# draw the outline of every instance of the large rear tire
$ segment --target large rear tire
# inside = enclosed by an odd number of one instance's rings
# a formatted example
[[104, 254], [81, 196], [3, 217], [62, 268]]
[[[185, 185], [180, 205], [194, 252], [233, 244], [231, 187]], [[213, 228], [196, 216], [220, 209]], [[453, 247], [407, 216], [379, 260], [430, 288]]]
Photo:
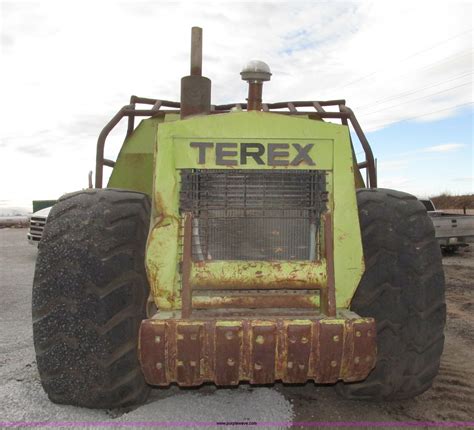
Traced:
[[44, 390], [53, 402], [93, 408], [117, 408], [145, 402], [149, 392], [138, 362], [138, 332], [140, 323], [146, 316], [145, 308], [149, 289], [145, 271], [144, 256], [150, 217], [149, 197], [140, 193], [120, 190], [104, 189], [82, 191], [63, 196], [50, 212], [39, 248], [33, 287], [32, 313], [33, 317], [33, 335], [39, 373]]
[[439, 245], [435, 238], [433, 226], [422, 203], [409, 194], [385, 189], [364, 189], [357, 192], [358, 205], [366, 269], [350, 308], [360, 315], [374, 317], [377, 325], [377, 362], [375, 368], [364, 382], [337, 384], [338, 393], [347, 398], [373, 400], [390, 400], [411, 398], [420, 394], [429, 388], [438, 372], [441, 354], [443, 350], [446, 313], [444, 294], [444, 276]]

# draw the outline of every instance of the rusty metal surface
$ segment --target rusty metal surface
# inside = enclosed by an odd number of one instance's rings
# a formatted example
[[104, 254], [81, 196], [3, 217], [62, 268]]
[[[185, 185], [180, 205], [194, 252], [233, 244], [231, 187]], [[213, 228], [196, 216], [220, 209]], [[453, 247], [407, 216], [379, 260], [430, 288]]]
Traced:
[[286, 337], [287, 353], [286, 367], [283, 382], [294, 383], [303, 383], [306, 381], [309, 370], [309, 362], [311, 351], [311, 340], [312, 336], [311, 331], [311, 326], [307, 325], [289, 324], [287, 327]]
[[215, 326], [215, 381], [217, 385], [235, 385], [239, 383], [240, 367], [241, 365], [240, 356], [242, 337], [242, 328], [240, 324], [236, 324], [235, 326]]
[[192, 27], [190, 63], [190, 75], [186, 76], [181, 79], [180, 112], [181, 119], [194, 115], [205, 114], [209, 114], [211, 110], [211, 80], [202, 76], [202, 29], [198, 27]]
[[177, 325], [176, 332], [177, 333], [176, 338], [177, 347], [176, 352], [176, 377], [178, 384], [185, 386], [190, 386], [199, 385], [202, 383], [201, 374], [201, 351], [203, 326], [199, 324], [194, 325]]
[[336, 315], [335, 279], [334, 266], [334, 244], [333, 242], [334, 238], [332, 221], [332, 217], [330, 213], [326, 213], [324, 216], [324, 237], [327, 277], [327, 284], [326, 288], [321, 290], [321, 310], [327, 315], [332, 317]]
[[[319, 327], [319, 332], [317, 349], [319, 353], [319, 361], [314, 363], [314, 370], [316, 378], [331, 382], [337, 381], [340, 375], [344, 378], [342, 370], [342, 361], [343, 355], [350, 355], [352, 347], [349, 341], [350, 339], [349, 334], [352, 328], [336, 324], [329, 324], [322, 322]], [[349, 328], [349, 332], [344, 330]]]
[[343, 373], [346, 373], [345, 379], [347, 382], [360, 380], [364, 373], [367, 366], [375, 366], [376, 356], [368, 353], [367, 352], [370, 348], [376, 334], [373, 327], [358, 323], [354, 323], [347, 331], [349, 343], [353, 344], [352, 356], [348, 355], [344, 356], [345, 361], [343, 364]]
[[189, 212], [184, 215], [184, 230], [182, 264], [182, 289], [181, 293], [182, 303], [182, 314], [183, 318], [190, 318], [192, 311], [192, 289], [190, 281], [192, 258], [192, 216]]
[[193, 289], [208, 290], [262, 290], [266, 289], [277, 290], [306, 290], [326, 288], [327, 283], [326, 274], [326, 264], [324, 260], [316, 261], [288, 261], [284, 262], [274, 261], [233, 261], [228, 260], [224, 261], [193, 262], [191, 281]]
[[262, 82], [250, 82], [249, 85], [247, 104], [247, 108], [249, 111], [254, 110], [258, 111], [262, 110], [262, 100], [263, 86]]
[[[248, 282], [240, 283], [237, 281], [221, 282], [211, 279], [209, 283], [203, 276], [201, 281], [200, 275], [194, 278], [195, 283], [192, 283], [193, 291], [205, 291], [226, 290], [230, 291], [273, 290], [274, 294], [282, 290], [292, 290], [296, 291], [307, 290], [318, 290], [326, 288], [326, 282], [323, 275], [320, 282], [310, 279], [305, 283], [304, 281], [298, 282], [296, 277], [288, 277], [284, 282], [272, 283], [272, 281], [264, 283], [257, 280], [257, 282]], [[299, 264], [301, 265], [295, 265], [295, 271], [297, 271], [299, 266], [304, 270], [308, 264]], [[206, 263], [194, 263], [194, 266], [206, 266]], [[245, 270], [245, 264], [239, 264]], [[271, 267], [276, 267], [278, 271], [278, 265], [271, 265]], [[322, 269], [321, 274], [324, 269], [325, 265], [321, 265]]]
[[275, 379], [276, 335], [276, 322], [268, 322], [264, 325], [254, 325], [252, 328], [252, 343], [251, 358], [250, 362], [251, 366], [251, 375], [250, 382], [253, 384], [266, 384], [273, 383]]
[[206, 114], [210, 114], [211, 104], [211, 81], [206, 77], [194, 75], [186, 76], [181, 79], [181, 104], [180, 117], [185, 118], [193, 115]]
[[150, 360], [144, 363], [143, 372], [149, 376], [154, 381], [154, 385], [168, 385], [169, 375], [166, 375], [166, 365], [169, 361], [166, 356], [166, 353], [170, 354], [167, 346], [168, 344], [168, 340], [166, 336], [167, 331], [165, 325], [158, 326], [154, 326], [147, 324], [142, 324], [139, 341], [140, 343], [139, 347], [142, 355], [148, 357], [153, 357], [152, 361]]
[[202, 28], [198, 27], [192, 27], [191, 44], [190, 73], [191, 75], [200, 76], [202, 75], [202, 33]]
[[315, 309], [318, 302], [317, 295], [311, 294], [280, 294], [271, 293], [267, 294], [250, 294], [230, 296], [224, 294], [220, 296], [209, 296], [205, 295], [199, 296], [194, 295], [192, 299], [192, 305], [193, 309], [197, 309], [244, 308], [298, 308]]
[[376, 355], [375, 322], [372, 318], [336, 319], [294, 319], [270, 318], [262, 319], [189, 320], [171, 319], [167, 320], [149, 319], [141, 323], [139, 357], [146, 381], [153, 385], [168, 385], [175, 382], [182, 386], [195, 386], [211, 380], [218, 385], [237, 385], [241, 380], [255, 384], [267, 384], [279, 380], [289, 383], [303, 383], [309, 379], [319, 383], [334, 383], [339, 380], [352, 381], [365, 379], [375, 365]]

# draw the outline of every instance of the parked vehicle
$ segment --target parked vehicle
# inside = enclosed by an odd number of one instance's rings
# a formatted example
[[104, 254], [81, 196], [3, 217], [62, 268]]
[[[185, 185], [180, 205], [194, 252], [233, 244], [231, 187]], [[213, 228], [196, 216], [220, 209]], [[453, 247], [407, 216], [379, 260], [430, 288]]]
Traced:
[[470, 243], [474, 242], [474, 215], [467, 215], [450, 213], [442, 210], [437, 210], [431, 199], [419, 199], [424, 205], [433, 223], [435, 230], [435, 235], [438, 242], [443, 251], [450, 252], [454, 252], [461, 247], [467, 247]]
[[52, 208], [53, 207], [48, 207], [33, 213], [31, 216], [29, 224], [29, 231], [27, 235], [28, 242], [32, 245], [37, 246], [41, 239], [43, 234], [44, 228], [46, 224], [48, 216]]
[[[270, 67], [261, 61], [250, 61], [240, 75], [249, 84], [247, 102], [211, 105], [211, 81], [202, 75], [201, 28], [192, 28], [191, 75], [181, 79], [181, 102], [132, 96], [101, 132], [97, 143], [95, 188], [64, 195], [54, 206], [40, 246], [33, 286], [33, 336], [39, 373], [44, 390], [53, 402], [95, 408], [117, 408], [145, 402], [151, 385], [198, 386], [210, 381], [220, 386], [236, 386], [242, 381], [262, 385], [279, 381], [300, 385], [309, 380], [334, 385], [342, 396], [349, 399], [394, 400], [411, 398], [427, 390], [438, 372], [444, 341], [445, 309], [441, 254], [430, 220], [417, 197], [398, 191], [378, 188], [373, 152], [354, 113], [341, 100], [262, 103], [262, 84], [271, 79]], [[127, 134], [117, 160], [104, 159], [105, 138], [123, 117], [128, 119]], [[363, 148], [366, 158], [357, 162], [350, 132], [351, 125]], [[114, 168], [107, 185], [103, 189], [103, 166]], [[364, 184], [360, 169], [368, 169], [368, 182]], [[135, 127], [135, 117], [150, 116]], [[329, 117], [341, 123], [325, 122]]]

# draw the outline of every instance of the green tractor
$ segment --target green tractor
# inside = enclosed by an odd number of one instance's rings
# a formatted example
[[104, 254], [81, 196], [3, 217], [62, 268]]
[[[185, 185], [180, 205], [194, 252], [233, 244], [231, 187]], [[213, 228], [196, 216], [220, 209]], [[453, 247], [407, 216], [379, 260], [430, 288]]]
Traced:
[[[33, 288], [33, 329], [38, 369], [44, 389], [53, 402], [95, 408], [125, 407], [146, 401], [151, 386], [197, 386], [210, 381], [219, 386], [234, 386], [245, 380], [251, 384], [302, 383], [334, 384], [343, 397], [357, 399], [388, 400], [414, 397], [429, 388], [437, 373], [444, 342], [445, 309], [444, 279], [439, 248], [423, 204], [409, 194], [377, 187], [374, 157], [360, 125], [344, 100], [272, 103], [262, 103], [262, 84], [271, 77], [269, 66], [259, 61], [250, 62], [240, 74], [249, 84], [247, 104], [211, 105], [211, 81], [202, 76], [202, 31], [193, 27], [191, 49], [191, 75], [182, 79], [180, 103], [134, 96], [103, 129], [98, 141], [95, 188], [64, 195], [52, 209], [40, 244]], [[116, 162], [103, 158], [107, 135], [123, 117], [128, 119], [128, 131]], [[365, 162], [356, 162], [349, 126], [352, 126], [365, 152]], [[102, 187], [104, 165], [113, 168], [107, 187]], [[147, 117], [135, 128], [135, 117]], [[327, 118], [338, 119], [341, 123], [326, 122]], [[366, 169], [366, 182], [359, 171]]]

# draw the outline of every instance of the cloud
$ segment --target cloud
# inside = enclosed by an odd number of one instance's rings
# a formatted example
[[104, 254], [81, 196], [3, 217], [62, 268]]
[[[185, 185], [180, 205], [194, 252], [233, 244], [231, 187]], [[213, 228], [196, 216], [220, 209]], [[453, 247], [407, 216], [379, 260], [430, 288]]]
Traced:
[[421, 149], [420, 152], [439, 153], [451, 152], [456, 151], [466, 146], [465, 144], [455, 143], [447, 143], [449, 144], [444, 144], [436, 145], [424, 148]]
[[17, 147], [17, 150], [24, 153], [39, 157], [45, 157], [50, 154], [49, 153], [46, 148], [33, 143], [33, 144], [26, 145], [22, 145]]
[[410, 177], [404, 176], [383, 176], [379, 179], [379, 183], [378, 186], [383, 188], [396, 189], [405, 189], [407, 185], [415, 181], [415, 179]]
[[474, 184], [474, 176], [469, 176], [471, 177], [464, 177], [454, 178], [453, 181], [460, 182], [471, 182], [469, 183]]
[[411, 159], [405, 158], [401, 159], [389, 160], [378, 160], [377, 167], [379, 169], [385, 171], [398, 171], [402, 169], [405, 169], [410, 165]]
[[[3, 99], [9, 101], [0, 105], [2, 148], [1, 164], [9, 156], [9, 162], [0, 168], [0, 194], [5, 197], [30, 196], [48, 187], [48, 192], [53, 196], [76, 189], [94, 163], [96, 135], [121, 106], [127, 103], [131, 94], [179, 101], [180, 78], [189, 72], [190, 26], [197, 25], [204, 27], [203, 73], [213, 80], [212, 99], [214, 104], [245, 101], [247, 88], [238, 75], [242, 66], [252, 57], [268, 62], [273, 72], [272, 81], [264, 86], [264, 101], [346, 98], [366, 132], [415, 117], [422, 121], [444, 118], [456, 113], [454, 106], [472, 102], [472, 89], [468, 84], [472, 70], [472, 3], [462, 2], [408, 2], [390, 1], [318, 2], [218, 2], [86, 1], [0, 1], [2, 17], [1, 85]], [[119, 148], [124, 127], [122, 123], [113, 140], [106, 146], [107, 157], [112, 158]], [[41, 185], [37, 180], [38, 168], [33, 151], [46, 151]], [[14, 190], [5, 185], [15, 172], [18, 177]], [[74, 169], [60, 168], [73, 158]]]

